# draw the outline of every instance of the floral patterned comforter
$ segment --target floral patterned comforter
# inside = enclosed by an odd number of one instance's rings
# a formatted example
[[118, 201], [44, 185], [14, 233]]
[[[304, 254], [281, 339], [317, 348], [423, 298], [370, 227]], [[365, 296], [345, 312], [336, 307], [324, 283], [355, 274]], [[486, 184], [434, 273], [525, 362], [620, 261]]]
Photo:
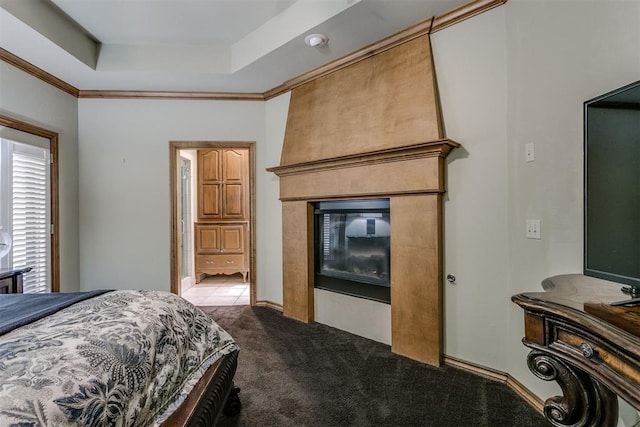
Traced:
[[220, 357], [238, 349], [233, 339], [203, 312], [183, 299], [170, 293], [155, 291], [113, 291], [75, 304], [0, 337], [0, 426], [30, 427], [49, 426], [150, 426], [159, 424], [187, 395], [205, 370]]

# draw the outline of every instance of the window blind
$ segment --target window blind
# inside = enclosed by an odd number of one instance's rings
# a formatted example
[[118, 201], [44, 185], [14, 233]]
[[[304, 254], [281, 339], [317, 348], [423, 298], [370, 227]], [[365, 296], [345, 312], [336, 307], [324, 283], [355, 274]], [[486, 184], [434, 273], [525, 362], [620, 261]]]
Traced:
[[50, 225], [48, 203], [48, 150], [40, 150], [36, 153], [14, 150], [12, 157], [12, 220], [13, 242], [13, 267], [29, 267], [33, 269], [23, 276], [23, 285], [24, 293], [42, 293], [50, 291], [48, 278], [49, 266], [49, 258], [48, 251], [50, 239]]

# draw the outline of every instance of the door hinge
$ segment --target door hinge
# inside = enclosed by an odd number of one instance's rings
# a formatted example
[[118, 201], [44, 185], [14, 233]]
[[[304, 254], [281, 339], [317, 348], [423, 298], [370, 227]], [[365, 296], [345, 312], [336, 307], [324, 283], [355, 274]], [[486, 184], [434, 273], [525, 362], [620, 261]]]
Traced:
[[53, 235], [54, 233], [54, 224], [50, 224], [50, 234]]
[[53, 153], [50, 153], [50, 164], [53, 164], [54, 162], [54, 157]]

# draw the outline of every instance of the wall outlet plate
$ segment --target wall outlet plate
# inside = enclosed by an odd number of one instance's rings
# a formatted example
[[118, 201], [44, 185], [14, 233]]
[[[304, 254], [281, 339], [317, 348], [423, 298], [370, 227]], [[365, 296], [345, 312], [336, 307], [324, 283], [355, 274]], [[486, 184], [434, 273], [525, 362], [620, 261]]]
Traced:
[[532, 239], [541, 239], [541, 229], [540, 220], [534, 219], [530, 219], [526, 220], [526, 237]]
[[533, 141], [529, 143], [525, 144], [525, 162], [531, 162], [535, 160], [534, 145]]

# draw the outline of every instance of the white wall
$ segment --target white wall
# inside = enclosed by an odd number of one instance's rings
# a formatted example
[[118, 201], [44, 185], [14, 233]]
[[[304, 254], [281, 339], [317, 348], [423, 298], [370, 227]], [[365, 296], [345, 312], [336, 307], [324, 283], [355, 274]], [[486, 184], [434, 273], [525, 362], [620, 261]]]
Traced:
[[282, 269], [282, 206], [279, 200], [279, 179], [274, 173], [266, 172], [266, 168], [279, 165], [287, 118], [290, 96], [290, 91], [266, 102], [265, 111], [265, 144], [259, 145], [257, 151], [256, 177], [257, 181], [257, 230], [258, 262], [257, 269], [259, 280], [257, 290], [257, 299], [282, 304], [282, 284], [283, 280]]
[[501, 7], [434, 34], [431, 39], [447, 137], [463, 144], [461, 148], [454, 150], [447, 159], [447, 191], [444, 204], [444, 273], [456, 276], [456, 284], [445, 283], [445, 353], [486, 366], [500, 369], [506, 365], [506, 347], [504, 325], [508, 310], [507, 297], [508, 216], [507, 207], [507, 170], [506, 99], [505, 7]]
[[78, 220], [78, 102], [76, 98], [4, 62], [0, 62], [0, 113], [58, 133], [59, 173], [59, 214], [60, 290], [64, 292], [79, 291], [79, 243]]
[[[446, 352], [450, 355], [508, 372], [543, 399], [560, 390], [554, 385], [534, 378], [525, 365], [527, 350], [521, 343], [523, 332], [523, 312], [508, 299], [512, 294], [541, 290], [540, 282], [549, 275], [582, 272], [582, 185], [583, 161], [582, 102], [636, 80], [640, 77], [640, 1], [581, 1], [578, 8], [576, 1], [510, 0], [506, 5], [434, 34], [432, 40], [447, 135], [463, 144], [464, 150], [453, 153], [448, 160], [448, 192], [445, 207], [445, 273], [454, 273], [458, 279], [458, 285], [446, 285]], [[524, 237], [526, 219], [541, 219], [542, 241], [530, 240]], [[524, 143], [535, 142], [535, 162], [524, 163]]]
[[[81, 288], [151, 289], [170, 290], [170, 246], [169, 141], [256, 141], [257, 148], [265, 144], [265, 102], [169, 100], [123, 100], [83, 99], [79, 101], [80, 143], [80, 208]], [[263, 176], [257, 178], [258, 187]], [[258, 218], [258, 223], [266, 224]]]

